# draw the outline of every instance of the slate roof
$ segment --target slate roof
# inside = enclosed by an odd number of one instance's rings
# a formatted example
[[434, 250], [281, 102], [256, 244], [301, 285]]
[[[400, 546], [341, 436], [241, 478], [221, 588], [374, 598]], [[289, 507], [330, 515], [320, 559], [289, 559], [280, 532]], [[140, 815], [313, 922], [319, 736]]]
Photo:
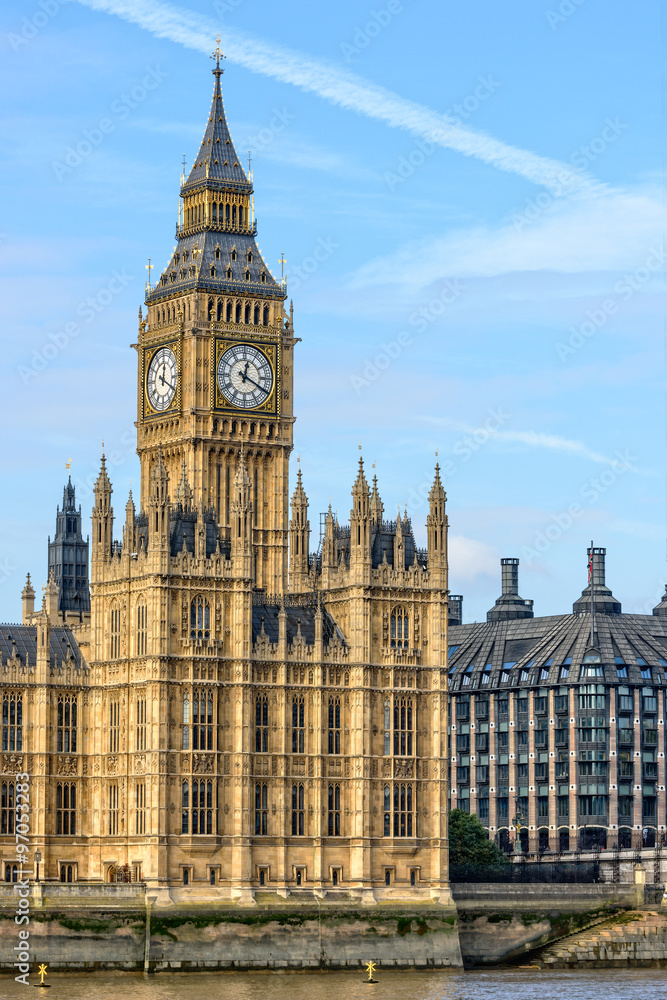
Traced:
[[240, 160], [234, 146], [226, 118], [221, 88], [221, 70], [213, 69], [215, 81], [211, 109], [199, 152], [196, 158], [182, 190], [184, 194], [199, 187], [207, 180], [224, 182], [225, 186], [248, 192], [253, 188], [241, 165]]
[[[255, 241], [256, 228], [240, 227], [232, 229], [222, 221], [216, 222], [210, 219], [186, 235], [177, 234], [178, 241], [169, 263], [156, 284], [147, 294], [146, 303], [154, 303], [197, 289], [225, 295], [260, 295], [264, 298], [285, 298], [284, 288], [271, 274]], [[226, 118], [220, 85], [221, 70], [214, 69], [215, 83], [212, 105], [201, 146], [188, 177], [181, 190], [182, 196], [207, 188], [216, 191], [252, 194], [252, 185], [241, 165], [232, 141]], [[226, 278], [229, 266], [233, 272], [231, 278]], [[249, 250], [252, 254], [252, 261], [248, 262], [247, 257]], [[232, 261], [232, 250], [236, 250], [236, 260]], [[216, 249], [220, 250], [220, 257], [216, 258]], [[211, 277], [212, 266], [216, 273]], [[244, 276], [250, 271], [249, 280]]]
[[[16, 624], [1, 624], [0, 629], [0, 657], [3, 664], [13, 657], [15, 651], [23, 665], [28, 664], [32, 667], [36, 665], [37, 653], [37, 628], [33, 626], [27, 626]], [[51, 627], [50, 632], [50, 663], [54, 667], [64, 666], [70, 657], [78, 670], [85, 666], [82, 656], [75, 637], [68, 627]]]
[[[285, 609], [287, 620], [287, 644], [292, 644], [296, 638], [299, 630], [304, 641], [309, 645], [313, 645], [315, 641], [315, 617], [316, 609], [314, 605], [308, 606], [291, 605], [287, 602]], [[279, 621], [280, 605], [272, 603], [259, 603], [253, 605], [253, 619], [252, 624], [253, 642], [257, 641], [263, 629], [270, 642], [276, 644], [279, 640]], [[323, 642], [328, 643], [334, 636], [343, 641], [343, 637], [334, 620], [327, 611], [323, 608]]]
[[667, 666], [667, 620], [658, 616], [622, 614], [618, 615], [595, 615], [596, 648], [601, 662], [584, 664], [584, 657], [596, 654], [591, 645], [590, 614], [573, 614], [549, 617], [449, 626], [449, 650], [450, 686], [453, 691], [476, 690], [520, 686], [564, 684], [591, 679], [623, 684], [664, 685]]
[[[381, 566], [385, 557], [388, 565], [394, 568], [394, 543], [396, 532], [396, 521], [384, 521], [371, 526], [371, 555], [372, 567], [376, 569]], [[402, 524], [404, 540], [405, 564], [404, 569], [409, 569], [414, 563], [416, 552], [418, 564], [423, 568], [427, 568], [427, 550], [417, 549], [410, 519], [402, 519]], [[350, 525], [335, 525], [334, 530], [338, 562], [349, 566], [350, 556]]]

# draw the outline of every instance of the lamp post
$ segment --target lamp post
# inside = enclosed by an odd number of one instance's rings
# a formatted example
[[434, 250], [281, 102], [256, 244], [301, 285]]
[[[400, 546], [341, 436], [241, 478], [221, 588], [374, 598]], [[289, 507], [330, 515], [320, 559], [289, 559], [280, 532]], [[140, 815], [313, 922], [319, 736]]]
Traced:
[[39, 873], [39, 867], [41, 860], [41, 853], [39, 849], [35, 851], [34, 858], [36, 866], [36, 882], [40, 882]]

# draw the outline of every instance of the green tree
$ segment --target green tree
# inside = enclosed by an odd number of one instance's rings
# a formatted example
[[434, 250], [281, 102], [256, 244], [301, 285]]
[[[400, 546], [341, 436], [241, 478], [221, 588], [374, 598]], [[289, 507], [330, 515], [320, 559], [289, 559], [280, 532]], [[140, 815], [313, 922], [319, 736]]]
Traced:
[[490, 866], [505, 866], [509, 864], [508, 859], [488, 837], [486, 830], [475, 816], [459, 809], [450, 810], [449, 819], [449, 834], [450, 866], [468, 866], [478, 868], [482, 868]]

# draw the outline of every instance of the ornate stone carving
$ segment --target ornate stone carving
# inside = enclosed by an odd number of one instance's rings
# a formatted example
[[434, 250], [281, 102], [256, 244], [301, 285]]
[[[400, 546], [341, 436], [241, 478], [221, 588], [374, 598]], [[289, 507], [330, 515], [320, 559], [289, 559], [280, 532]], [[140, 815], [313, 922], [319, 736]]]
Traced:
[[135, 757], [135, 773], [139, 774], [143, 774], [145, 771], [145, 755], [139, 755]]
[[12, 754], [3, 754], [3, 774], [9, 774], [18, 773], [23, 771], [23, 756]]
[[198, 774], [212, 774], [214, 770], [214, 759], [212, 754], [195, 753], [193, 756], [193, 766], [192, 764], [193, 773]]
[[396, 760], [394, 765], [395, 775], [396, 778], [413, 778], [414, 769], [413, 760]]
[[57, 761], [57, 774], [67, 776], [78, 774], [77, 758], [70, 756], [58, 756]]
[[118, 761], [116, 756], [111, 756], [107, 758], [107, 766], [106, 768], [107, 774], [114, 775], [117, 773], [117, 765]]

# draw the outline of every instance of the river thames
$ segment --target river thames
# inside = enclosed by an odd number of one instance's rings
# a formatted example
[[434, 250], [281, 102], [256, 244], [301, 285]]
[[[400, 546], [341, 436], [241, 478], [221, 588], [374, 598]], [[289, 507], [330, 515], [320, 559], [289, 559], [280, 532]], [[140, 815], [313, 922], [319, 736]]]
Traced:
[[[47, 975], [51, 986], [49, 1000], [61, 997], [71, 1000], [368, 1000], [369, 995], [397, 1000], [618, 1000], [663, 1000], [667, 995], [667, 971], [650, 969], [563, 971], [524, 969], [459, 972], [383, 972], [380, 967], [376, 973], [377, 985], [365, 985], [363, 973], [227, 973], [193, 974], [165, 973], [154, 975], [94, 973]], [[0, 1000], [28, 1000], [24, 985], [4, 976], [0, 980]], [[37, 984], [40, 979], [33, 973], [30, 984]]]

